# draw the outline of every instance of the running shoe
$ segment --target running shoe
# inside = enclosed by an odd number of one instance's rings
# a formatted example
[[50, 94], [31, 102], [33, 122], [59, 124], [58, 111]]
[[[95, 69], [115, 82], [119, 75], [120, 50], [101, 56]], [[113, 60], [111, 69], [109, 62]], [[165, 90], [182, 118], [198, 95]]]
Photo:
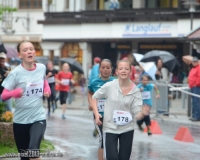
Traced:
[[137, 123], [139, 130], [143, 132], [143, 130], [144, 130], [142, 126]]
[[63, 113], [62, 118], [62, 119], [66, 119], [65, 115]]
[[97, 137], [98, 133], [97, 129], [95, 128], [93, 132], [93, 136], [96, 137]]
[[152, 133], [150, 129], [149, 128], [147, 132], [148, 136], [152, 135]]

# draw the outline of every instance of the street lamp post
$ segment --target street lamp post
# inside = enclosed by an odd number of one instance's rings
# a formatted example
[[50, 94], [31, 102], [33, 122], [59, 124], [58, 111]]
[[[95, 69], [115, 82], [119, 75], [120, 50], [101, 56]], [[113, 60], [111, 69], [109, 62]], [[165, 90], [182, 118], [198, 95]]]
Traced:
[[[197, 0], [182, 0], [185, 2], [183, 3], [185, 6], [189, 6], [190, 18], [190, 31], [194, 30], [193, 29], [193, 21], [194, 17], [193, 12], [194, 14], [196, 5], [200, 4], [195, 1]], [[192, 42], [190, 42], [190, 53], [189, 53], [192, 57], [192, 52], [193, 46]]]

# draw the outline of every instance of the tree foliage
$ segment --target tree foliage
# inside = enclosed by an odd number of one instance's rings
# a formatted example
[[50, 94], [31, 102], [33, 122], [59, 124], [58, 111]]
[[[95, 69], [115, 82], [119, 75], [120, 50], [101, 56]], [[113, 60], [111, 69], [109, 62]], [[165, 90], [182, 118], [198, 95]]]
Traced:
[[17, 10], [17, 8], [14, 8], [6, 6], [0, 5], [0, 20], [2, 20], [2, 17], [3, 13], [9, 12], [7, 13], [9, 13], [18, 11]]

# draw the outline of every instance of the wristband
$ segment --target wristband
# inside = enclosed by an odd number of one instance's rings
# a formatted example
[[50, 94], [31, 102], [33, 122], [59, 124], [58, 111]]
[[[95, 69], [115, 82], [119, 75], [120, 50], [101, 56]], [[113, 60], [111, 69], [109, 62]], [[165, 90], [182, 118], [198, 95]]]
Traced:
[[156, 93], [157, 96], [159, 94], [159, 90], [157, 90]]

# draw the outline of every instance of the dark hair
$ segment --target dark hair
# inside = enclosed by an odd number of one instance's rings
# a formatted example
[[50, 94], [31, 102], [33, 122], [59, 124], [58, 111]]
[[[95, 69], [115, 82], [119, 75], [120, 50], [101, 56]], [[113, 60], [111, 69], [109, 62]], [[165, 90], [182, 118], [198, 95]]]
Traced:
[[46, 64], [46, 67], [48, 67], [48, 65], [50, 62], [53, 66], [54, 65], [52, 61], [50, 60], [48, 60]]
[[112, 62], [108, 59], [103, 59], [99, 64], [99, 69], [101, 66], [102, 62], [109, 62], [112, 69]]
[[27, 40], [25, 40], [20, 42], [19, 42], [17, 46], [17, 51], [20, 52], [20, 47], [22, 43], [26, 42], [33, 43]]
[[149, 76], [144, 74], [144, 76], [143, 74], [141, 78], [143, 81], [143, 78], [148, 78], [146, 79], [150, 80], [150, 77]]
[[131, 66], [132, 66], [130, 62], [130, 61], [124, 59], [117, 61], [116, 68], [117, 70], [118, 68], [118, 66], [120, 62], [126, 62], [130, 65], [130, 69], [131, 71]]

